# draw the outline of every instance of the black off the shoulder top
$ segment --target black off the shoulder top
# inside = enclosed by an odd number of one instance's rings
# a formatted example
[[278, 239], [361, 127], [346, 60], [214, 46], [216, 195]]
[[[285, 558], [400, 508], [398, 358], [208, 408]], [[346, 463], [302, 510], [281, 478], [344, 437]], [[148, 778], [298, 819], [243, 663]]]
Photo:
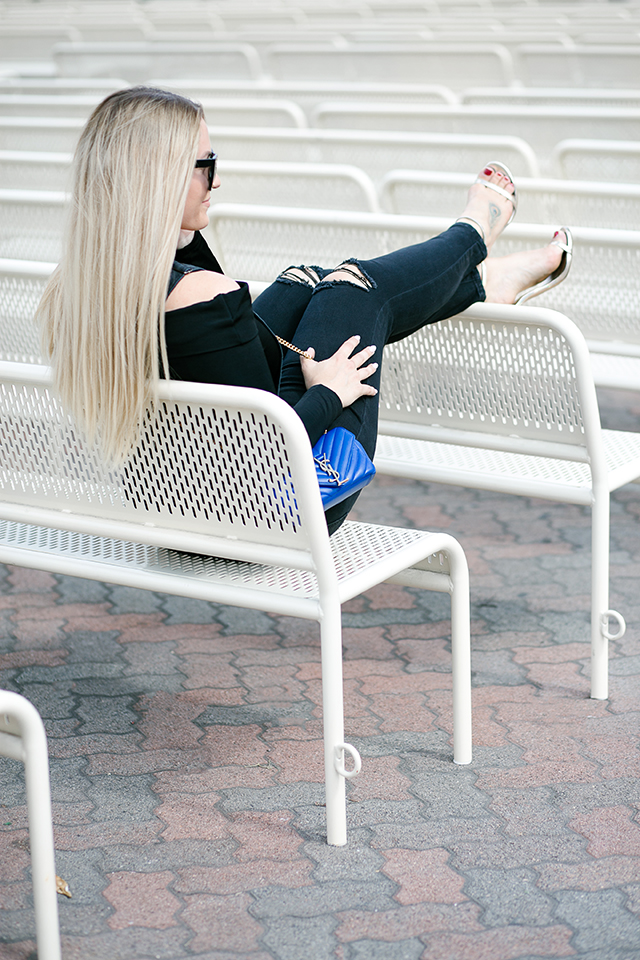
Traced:
[[[171, 377], [175, 379], [253, 387], [278, 394], [282, 358], [282, 349], [269, 328], [253, 311], [247, 283], [240, 283], [240, 289], [216, 296], [212, 300], [165, 312], [165, 334]], [[313, 445], [338, 416], [342, 409], [341, 401], [332, 390], [322, 385], [316, 385], [306, 391], [294, 407], [305, 427]], [[193, 267], [224, 273], [200, 233], [196, 232], [191, 244], [177, 251], [171, 279], [170, 290]]]

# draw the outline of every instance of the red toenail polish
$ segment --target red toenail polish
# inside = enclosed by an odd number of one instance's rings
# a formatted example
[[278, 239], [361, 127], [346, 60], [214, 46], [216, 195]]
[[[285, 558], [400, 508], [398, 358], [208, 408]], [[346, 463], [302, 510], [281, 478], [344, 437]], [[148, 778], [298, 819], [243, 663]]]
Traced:
[[490, 175], [494, 172], [490, 167], [489, 169], [488, 167], [483, 170], [484, 174], [488, 176]]
[[559, 234], [559, 231], [556, 231], [553, 236], [554, 240]]

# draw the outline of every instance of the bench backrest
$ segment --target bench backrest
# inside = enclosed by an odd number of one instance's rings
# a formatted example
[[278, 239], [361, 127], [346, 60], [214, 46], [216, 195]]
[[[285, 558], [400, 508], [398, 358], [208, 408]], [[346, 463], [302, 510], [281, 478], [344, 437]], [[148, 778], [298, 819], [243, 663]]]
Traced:
[[0, 362], [0, 517], [24, 521], [27, 507], [35, 524], [241, 560], [288, 563], [300, 569], [313, 569], [328, 549], [328, 536], [307, 435], [298, 417], [286, 403], [274, 395], [252, 389], [171, 382], [159, 383], [157, 413], [144, 427], [139, 447], [122, 467], [108, 468], [94, 445], [85, 441], [53, 394], [47, 367]]
[[[573, 320], [587, 339], [606, 341], [621, 341], [640, 344], [640, 313], [638, 309], [640, 298], [640, 231], [593, 229], [577, 227], [572, 230], [574, 242], [574, 255], [570, 274], [566, 281], [544, 294], [544, 305], [565, 314]], [[504, 232], [492, 251], [499, 256], [549, 243], [549, 227], [514, 223]]]
[[[405, 245], [421, 242], [448, 229], [452, 218], [408, 216], [276, 208], [236, 204], [220, 204], [212, 208], [207, 236], [213, 248], [220, 257], [226, 272], [235, 277], [271, 281], [290, 263], [318, 263], [323, 266], [333, 266], [350, 257], [372, 258]], [[571, 273], [567, 281], [544, 294], [544, 305], [568, 315], [589, 339], [640, 343], [640, 316], [637, 306], [640, 299], [640, 231], [592, 229], [577, 227], [573, 230], [574, 255]], [[551, 239], [549, 226], [516, 222], [506, 229], [494, 247], [494, 254], [499, 256], [544, 245]]]
[[555, 87], [587, 87], [623, 89], [640, 87], [640, 72], [638, 68], [640, 44], [602, 44], [604, 45], [588, 44], [566, 48], [545, 44], [523, 44], [515, 53], [517, 77], [525, 87], [549, 86], [551, 76]]
[[34, 318], [36, 308], [39, 302], [48, 279], [55, 266], [53, 263], [42, 263], [16, 260], [0, 259], [0, 360], [28, 363], [41, 363], [42, 354], [39, 329]]
[[444, 43], [399, 44], [351, 44], [339, 49], [328, 44], [274, 44], [264, 56], [265, 72], [278, 79], [298, 79], [321, 80], [327, 77], [343, 80], [375, 81], [391, 77], [397, 82], [441, 83], [456, 91], [477, 82], [478, 75], [485, 77], [487, 83], [509, 86], [514, 79], [512, 58], [507, 49], [497, 43], [448, 44]]
[[560, 141], [556, 146], [552, 156], [551, 165], [555, 175], [572, 179], [595, 179], [613, 182], [640, 183], [640, 139], [633, 141], [603, 140], [573, 138]]
[[8, 150], [0, 150], [0, 186], [4, 189], [31, 190], [45, 188], [46, 190], [65, 191], [69, 189], [72, 154], [66, 153]]
[[361, 102], [375, 101], [427, 103], [457, 103], [457, 97], [450, 89], [441, 84], [428, 84], [424, 83], [406, 84], [375, 82], [346, 82], [333, 80], [311, 81], [280, 81], [266, 79], [259, 82], [253, 81], [165, 79], [151, 80], [150, 84], [177, 92], [200, 101], [216, 97], [285, 98], [298, 104], [307, 112], [319, 103], [326, 100], [356, 99]]
[[392, 215], [264, 206], [260, 205], [220, 203], [211, 208], [209, 226], [204, 232], [227, 273], [237, 278], [250, 277], [255, 280], [272, 281], [290, 263], [315, 263], [331, 267], [352, 256], [370, 259], [402, 246], [418, 242], [439, 233], [450, 224], [441, 218], [392, 216]]
[[502, 105], [498, 107], [486, 105], [399, 105], [348, 102], [320, 103], [311, 114], [311, 126], [332, 129], [396, 130], [465, 135], [517, 136], [532, 146], [543, 169], [548, 170], [553, 149], [558, 142], [568, 137], [576, 138], [593, 136], [595, 131], [602, 139], [640, 140], [640, 109], [630, 107], [552, 106], [543, 107]]
[[0, 257], [40, 261], [58, 261], [61, 255], [61, 243], [67, 205], [67, 196], [59, 191], [31, 190], [8, 190], [0, 189]]
[[218, 163], [222, 185], [217, 195], [225, 202], [307, 207], [311, 199], [316, 208], [376, 212], [380, 210], [377, 192], [371, 179], [357, 167], [345, 164], [326, 164], [256, 161], [240, 161], [223, 159]]
[[48, 151], [70, 153], [74, 152], [81, 131], [85, 124], [85, 119], [81, 117], [70, 118], [48, 117], [6, 117], [0, 116], [0, 149], [5, 150]]
[[289, 129], [259, 130], [250, 128], [210, 126], [212, 145], [222, 158], [238, 160], [260, 160], [284, 162], [313, 162], [351, 164], [359, 167], [377, 184], [390, 169], [403, 168], [465, 172], [482, 169], [488, 158], [499, 157], [517, 176], [540, 176], [536, 154], [530, 145], [519, 137], [478, 134], [472, 136], [453, 134], [388, 131], [370, 132], [363, 130], [303, 130]]
[[566, 317], [552, 310], [479, 303], [457, 316], [423, 328], [404, 340], [385, 347], [380, 402], [380, 429], [381, 433], [451, 442], [484, 445], [520, 453], [555, 455], [584, 461], [585, 451], [596, 456], [601, 444], [598, 409], [586, 344], [578, 329]]
[[[563, 224], [610, 229], [637, 229], [640, 224], [640, 184], [624, 184], [530, 178], [518, 178], [518, 222], [528, 223]], [[465, 204], [468, 190], [476, 177], [475, 172], [469, 175], [434, 172], [395, 170], [385, 177], [380, 191], [382, 207], [392, 213], [455, 217]]]
[[146, 83], [151, 76], [196, 77], [200, 76], [236, 79], [250, 79], [259, 77], [262, 69], [258, 55], [252, 46], [244, 43], [116, 42], [111, 43], [89, 42], [59, 43], [53, 47], [52, 55], [58, 75], [82, 77], [122, 77], [131, 83]]

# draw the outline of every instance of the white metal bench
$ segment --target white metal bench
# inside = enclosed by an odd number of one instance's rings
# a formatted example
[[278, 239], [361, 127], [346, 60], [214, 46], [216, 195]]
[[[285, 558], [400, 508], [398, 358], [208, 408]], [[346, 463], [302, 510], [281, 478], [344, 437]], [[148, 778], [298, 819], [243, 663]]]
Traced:
[[424, 83], [406, 84], [375, 82], [368, 83], [355, 81], [350, 83], [333, 80], [309, 81], [280, 81], [274, 80], [246, 81], [195, 79], [163, 79], [150, 79], [150, 84], [177, 92], [200, 101], [212, 97], [225, 96], [259, 98], [284, 98], [294, 101], [307, 112], [320, 102], [325, 100], [356, 99], [360, 102], [375, 101], [430, 103], [458, 103], [456, 95], [447, 87], [440, 84], [428, 84]]
[[18, 362], [33, 363], [43, 363], [39, 328], [35, 321], [35, 312], [49, 277], [55, 267], [54, 263], [35, 262], [20, 260], [0, 259], [0, 359]]
[[[557, 226], [561, 224], [594, 228], [637, 230], [640, 226], [640, 183], [605, 183], [594, 181], [563, 180], [518, 177], [518, 220], [524, 223], [542, 223]], [[469, 188], [475, 181], [477, 173], [462, 174], [433, 171], [393, 170], [386, 175], [380, 189], [381, 207], [391, 213], [455, 217], [464, 206]]]
[[536, 153], [528, 143], [518, 137], [389, 131], [294, 129], [257, 130], [250, 128], [209, 126], [213, 146], [220, 157], [237, 160], [260, 160], [284, 162], [313, 162], [349, 164], [360, 167], [377, 184], [390, 169], [407, 168], [464, 172], [482, 169], [488, 158], [498, 157], [518, 176], [540, 176], [540, 171]]
[[[586, 344], [578, 328], [566, 317], [550, 309], [478, 303], [454, 318], [426, 327], [409, 338], [386, 347], [383, 366], [378, 446], [375, 461], [379, 473], [585, 505], [592, 510], [591, 644], [591, 696], [602, 700], [608, 697], [608, 639], [623, 636], [624, 618], [609, 609], [609, 512], [610, 492], [640, 476], [640, 433], [602, 430]], [[610, 634], [609, 618], [617, 620], [617, 632]]]
[[561, 140], [554, 149], [551, 160], [553, 174], [571, 179], [581, 179], [588, 178], [614, 182], [636, 183], [640, 182], [640, 138], [633, 141], [627, 141], [596, 139], [571, 139]]
[[8, 190], [0, 189], [0, 257], [40, 261], [58, 261], [61, 255], [61, 241], [68, 198], [66, 194], [60, 191], [34, 190]]
[[640, 108], [640, 89], [614, 89], [539, 87], [530, 88], [472, 87], [462, 92], [459, 97], [461, 103], [468, 104], [501, 106], [507, 104], [511, 106], [525, 106], [544, 107], [553, 105], [566, 107], [587, 106], [596, 108], [613, 107], [623, 107]]
[[145, 83], [150, 76], [213, 77], [236, 79], [254, 79], [260, 76], [262, 69], [258, 55], [250, 44], [243, 43], [207, 42], [196, 43], [134, 41], [130, 42], [86, 42], [58, 43], [53, 46], [52, 55], [58, 75], [69, 77], [122, 77], [133, 83]]
[[77, 141], [86, 121], [83, 117], [70, 118], [48, 117], [0, 117], [0, 150], [22, 150], [72, 153], [75, 149]]
[[640, 53], [640, 44], [600, 44], [582, 44], [567, 48], [544, 44], [524, 44], [515, 51], [516, 71], [518, 79], [525, 87], [548, 86], [550, 76], [558, 87], [635, 88], [640, 87], [640, 72], [637, 67]]
[[[306, 262], [332, 266], [349, 257], [372, 258], [406, 245], [419, 242], [441, 233], [451, 224], [451, 218], [358, 213], [218, 203], [211, 211], [207, 236], [229, 275], [271, 282], [287, 264]], [[576, 227], [573, 231], [575, 253], [570, 280], [544, 294], [544, 304], [570, 316], [588, 340], [597, 385], [640, 389], [640, 317], [637, 306], [640, 295], [640, 231], [592, 229]], [[509, 226], [493, 248], [497, 256], [544, 245], [550, 240], [549, 226], [516, 222]], [[624, 378], [612, 364], [612, 356], [624, 357]]]
[[474, 83], [479, 75], [485, 77], [487, 83], [509, 86], [515, 78], [512, 57], [506, 48], [497, 43], [479, 43], [345, 44], [338, 48], [329, 44], [297, 43], [273, 45], [263, 58], [265, 73], [282, 80], [300, 79], [321, 80], [330, 77], [341, 80], [378, 81], [392, 77], [397, 82], [442, 83], [454, 91], [462, 89]]
[[[329, 539], [308, 438], [298, 416], [283, 400], [262, 390], [171, 381], [159, 383], [157, 418], [147, 424], [139, 448], [121, 469], [107, 469], [95, 449], [85, 443], [52, 395], [48, 367], [0, 361], [0, 562], [315, 620], [320, 624], [328, 843], [346, 843], [345, 779], [357, 773], [360, 763], [356, 749], [344, 742], [342, 680], [341, 603], [384, 581], [451, 593], [455, 763], [471, 762], [471, 716], [468, 573], [462, 548], [450, 535], [348, 522]], [[345, 769], [346, 755], [352, 756], [353, 768]]]
[[326, 102], [314, 108], [310, 120], [312, 127], [336, 129], [395, 130], [464, 135], [507, 135], [519, 137], [534, 149], [543, 172], [549, 172], [552, 152], [557, 143], [566, 138], [590, 137], [596, 134], [603, 139], [640, 140], [640, 109], [628, 107], [558, 106], [523, 106], [503, 104], [499, 107], [479, 104], [437, 105], [355, 103], [346, 101], [338, 101], [333, 103]]
[[0, 150], [0, 189], [32, 190], [44, 187], [50, 191], [65, 191], [69, 188], [72, 154], [42, 151]]
[[[377, 190], [368, 175], [358, 167], [346, 164], [333, 164], [229, 160], [222, 158], [219, 162], [221, 185], [215, 199], [221, 198], [226, 202], [306, 207], [312, 197], [315, 208], [376, 212], [380, 210]], [[0, 156], [0, 176], [2, 168]]]
[[61, 954], [58, 913], [48, 754], [45, 728], [36, 709], [28, 700], [14, 692], [0, 690], [0, 756], [8, 757], [24, 763], [27, 800], [27, 806], [38, 956], [38, 960], [60, 960]]

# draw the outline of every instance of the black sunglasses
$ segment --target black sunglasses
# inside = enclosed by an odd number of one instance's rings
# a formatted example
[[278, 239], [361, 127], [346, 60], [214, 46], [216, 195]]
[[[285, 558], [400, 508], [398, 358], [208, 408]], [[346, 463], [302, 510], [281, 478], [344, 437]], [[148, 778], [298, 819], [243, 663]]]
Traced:
[[211, 191], [216, 172], [216, 165], [218, 157], [217, 154], [212, 152], [209, 157], [196, 160], [195, 167], [198, 168], [208, 168], [208, 189]]

